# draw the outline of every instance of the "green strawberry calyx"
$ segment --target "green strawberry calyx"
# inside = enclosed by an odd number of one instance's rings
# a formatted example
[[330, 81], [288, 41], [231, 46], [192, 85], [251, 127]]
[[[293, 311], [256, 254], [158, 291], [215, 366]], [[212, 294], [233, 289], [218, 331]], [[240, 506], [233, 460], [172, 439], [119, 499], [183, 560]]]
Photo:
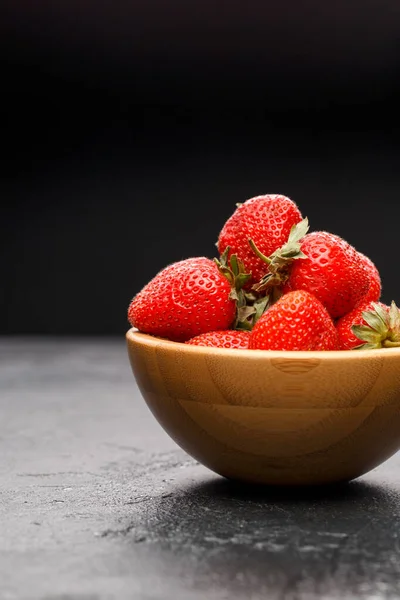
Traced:
[[231, 295], [232, 299], [237, 299], [236, 295], [240, 292], [251, 277], [251, 273], [246, 273], [244, 263], [235, 255], [229, 256], [230, 247], [228, 245], [227, 247], [219, 259], [214, 258], [214, 262], [216, 263], [221, 274], [225, 276], [230, 283], [232, 288]]
[[281, 247], [276, 250], [270, 257], [266, 257], [256, 246], [253, 240], [249, 238], [249, 244], [254, 253], [264, 262], [268, 265], [268, 273], [257, 283], [251, 288], [256, 292], [268, 292], [275, 289], [274, 294], [279, 297], [279, 292], [277, 292], [287, 280], [290, 274], [290, 267], [294, 260], [308, 258], [301, 250], [301, 242], [309, 229], [309, 223], [307, 217], [297, 224], [292, 227], [287, 242]]
[[400, 347], [400, 311], [393, 300], [389, 309], [375, 302], [371, 303], [372, 310], [362, 312], [362, 316], [366, 324], [358, 325], [353, 325], [351, 328], [355, 336], [363, 342], [354, 348], [359, 350]]
[[251, 278], [251, 273], [246, 273], [244, 263], [235, 255], [229, 256], [230, 247], [228, 246], [219, 259], [215, 258], [214, 260], [217, 265], [220, 272], [227, 278], [231, 285], [230, 298], [236, 302], [236, 315], [233, 328], [239, 330], [245, 330], [250, 331], [254, 325], [266, 309], [270, 299], [266, 296], [262, 297], [253, 292], [248, 292], [243, 289], [245, 285]]

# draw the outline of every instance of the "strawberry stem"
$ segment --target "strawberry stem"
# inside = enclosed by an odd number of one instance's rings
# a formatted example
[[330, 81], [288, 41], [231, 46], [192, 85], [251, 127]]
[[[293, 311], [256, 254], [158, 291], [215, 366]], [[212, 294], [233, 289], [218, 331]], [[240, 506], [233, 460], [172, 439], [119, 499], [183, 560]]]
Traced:
[[248, 241], [249, 244], [251, 248], [258, 257], [264, 262], [269, 265], [272, 262], [271, 259], [264, 255], [257, 247], [252, 239], [250, 238]]
[[387, 339], [382, 342], [382, 346], [387, 348], [391, 348], [391, 347], [395, 348], [396, 347], [400, 347], [400, 342], [394, 342]]
[[291, 227], [287, 242], [282, 246], [274, 251], [270, 257], [265, 256], [257, 247], [252, 238], [248, 239], [249, 245], [258, 258], [268, 265], [268, 272], [262, 277], [260, 281], [253, 285], [252, 289], [259, 293], [269, 291], [275, 287], [282, 288], [282, 285], [286, 282], [290, 275], [290, 269], [294, 260], [303, 259], [307, 258], [301, 249], [301, 242], [309, 228], [308, 219], [306, 218]]

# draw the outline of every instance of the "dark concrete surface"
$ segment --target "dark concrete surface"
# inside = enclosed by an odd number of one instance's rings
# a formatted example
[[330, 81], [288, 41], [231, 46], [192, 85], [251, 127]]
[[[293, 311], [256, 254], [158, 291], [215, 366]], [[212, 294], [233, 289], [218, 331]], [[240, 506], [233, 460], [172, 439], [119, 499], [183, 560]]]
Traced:
[[351, 598], [400, 598], [400, 455], [358, 481], [333, 489], [306, 490], [259, 490], [233, 484], [209, 472], [176, 447], [154, 420], [137, 391], [128, 363], [124, 340], [37, 340], [2, 338], [0, 345], [0, 599], [92, 600], [97, 599], [177, 600]]

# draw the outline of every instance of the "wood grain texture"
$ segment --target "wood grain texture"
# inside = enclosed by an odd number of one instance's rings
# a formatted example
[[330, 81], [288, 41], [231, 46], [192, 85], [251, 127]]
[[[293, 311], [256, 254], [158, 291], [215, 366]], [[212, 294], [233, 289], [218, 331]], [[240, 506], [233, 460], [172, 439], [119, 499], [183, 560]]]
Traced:
[[142, 394], [157, 420], [178, 444], [201, 463], [225, 477], [257, 483], [281, 485], [305, 485], [331, 483], [355, 478], [374, 468], [394, 454], [400, 447], [400, 349], [378, 350], [359, 352], [277, 352], [204, 348], [165, 341], [131, 330], [126, 335], [131, 366]]

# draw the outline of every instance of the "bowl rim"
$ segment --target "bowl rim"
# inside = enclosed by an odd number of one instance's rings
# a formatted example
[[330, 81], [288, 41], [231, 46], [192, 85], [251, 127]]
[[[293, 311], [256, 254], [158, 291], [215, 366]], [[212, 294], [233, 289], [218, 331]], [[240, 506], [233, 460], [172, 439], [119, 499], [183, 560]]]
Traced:
[[291, 360], [298, 359], [316, 359], [326, 361], [335, 360], [347, 360], [356, 361], [388, 356], [400, 358], [400, 348], [390, 348], [356, 351], [346, 350], [324, 351], [287, 351], [244, 349], [235, 349], [217, 348], [191, 345], [154, 336], [141, 332], [135, 328], [131, 328], [126, 333], [126, 338], [127, 342], [143, 346], [147, 346], [155, 349], [162, 348], [167, 350], [201, 355], [214, 355], [227, 357], [246, 358], [247, 360], [272, 359], [287, 359]]

